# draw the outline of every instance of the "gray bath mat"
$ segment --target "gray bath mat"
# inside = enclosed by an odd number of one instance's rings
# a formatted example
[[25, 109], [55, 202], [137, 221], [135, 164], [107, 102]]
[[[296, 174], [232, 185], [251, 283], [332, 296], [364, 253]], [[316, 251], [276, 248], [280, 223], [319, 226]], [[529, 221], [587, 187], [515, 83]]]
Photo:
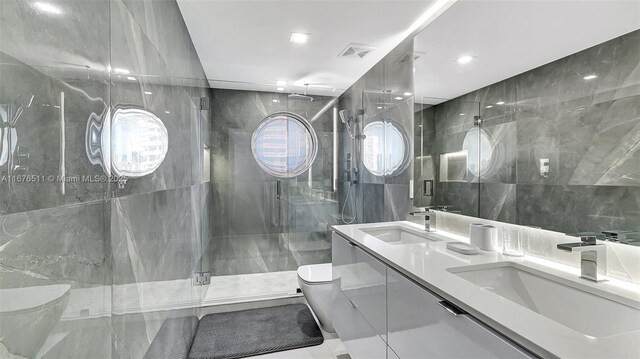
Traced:
[[198, 325], [189, 354], [189, 359], [231, 359], [323, 344], [323, 336], [306, 304], [293, 304], [281, 306], [253, 309], [235, 312], [212, 314], [202, 317]]
[[198, 318], [195, 316], [188, 316], [186, 317], [178, 317], [166, 319], [145, 354], [144, 359], [186, 359], [189, 352], [190, 345], [198, 323]]

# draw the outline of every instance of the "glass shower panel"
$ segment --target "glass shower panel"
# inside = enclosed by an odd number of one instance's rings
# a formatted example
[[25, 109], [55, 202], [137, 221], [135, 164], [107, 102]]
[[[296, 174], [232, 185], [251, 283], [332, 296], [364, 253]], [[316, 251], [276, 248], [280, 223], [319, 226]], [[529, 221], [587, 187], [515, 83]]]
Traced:
[[209, 224], [214, 218], [209, 214], [210, 198], [210, 178], [206, 177], [206, 146], [209, 142], [209, 115], [210, 91], [187, 30], [182, 23], [178, 4], [172, 1], [129, 2], [111, 0], [110, 53], [112, 67], [111, 86], [111, 128], [110, 151], [111, 173], [117, 180], [111, 193], [111, 239], [113, 291], [113, 340], [117, 355], [124, 358], [165, 357], [188, 349], [206, 286], [201, 285], [203, 276], [201, 257], [210, 237]]
[[[446, 206], [448, 211], [473, 216], [479, 216], [479, 199], [481, 168], [483, 159], [480, 154], [487, 151], [486, 139], [482, 134], [481, 128], [477, 125], [480, 118], [479, 103], [474, 101], [454, 100], [432, 106], [425, 115], [428, 118], [433, 117], [434, 131], [429, 137], [435, 140], [435, 147], [433, 151], [433, 157], [436, 176], [434, 187], [434, 193], [435, 202], [431, 205]], [[428, 98], [423, 101], [429, 103]]]
[[109, 79], [109, 0], [56, 2], [52, 4], [22, 0], [3, 2], [0, 11], [0, 113], [2, 124], [0, 128], [0, 329], [0, 352], [9, 357], [80, 358], [111, 358], [111, 290], [108, 201], [110, 183], [101, 177], [102, 169], [89, 162], [85, 142], [86, 121], [92, 113], [102, 113], [110, 102]]
[[441, 99], [421, 98], [416, 100], [414, 116], [415, 123], [414, 128], [414, 198], [413, 205], [416, 207], [423, 207], [436, 205], [435, 199], [436, 189], [436, 177], [437, 171], [435, 166], [436, 162], [435, 149], [436, 142], [435, 133], [435, 109], [434, 105], [443, 101]]
[[[326, 96], [289, 96], [287, 102], [288, 111], [300, 116], [307, 135], [303, 135], [301, 131], [288, 131], [289, 141], [294, 155], [303, 157], [310, 161], [310, 166], [300, 174], [289, 173], [291, 177], [284, 181], [288, 196], [285, 200], [282, 210], [283, 216], [283, 234], [284, 244], [294, 260], [294, 269], [302, 265], [331, 262], [331, 249], [330, 226], [337, 223], [338, 205], [333, 186], [334, 107], [335, 98]], [[289, 122], [297, 122], [289, 128], [300, 129], [299, 120], [291, 118]]]

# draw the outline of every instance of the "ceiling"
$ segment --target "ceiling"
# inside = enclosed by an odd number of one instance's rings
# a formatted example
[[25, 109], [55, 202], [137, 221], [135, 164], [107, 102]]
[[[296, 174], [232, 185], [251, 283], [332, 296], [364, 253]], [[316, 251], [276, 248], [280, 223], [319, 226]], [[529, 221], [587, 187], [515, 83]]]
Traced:
[[[303, 92], [305, 83], [309, 83], [309, 94], [338, 96], [351, 85], [427, 19], [423, 15], [436, 3], [444, 9], [451, 2], [431, 0], [414, 1], [396, 0], [377, 1], [293, 0], [280, 1], [266, 0], [257, 1], [227, 0], [177, 0], [179, 6], [211, 87], [244, 90], [277, 91], [276, 81], [283, 80], [288, 82], [284, 92]], [[350, 42], [372, 46], [377, 49], [361, 59], [337, 57]], [[289, 38], [292, 31], [311, 34], [310, 40], [304, 45], [290, 43]]]
[[[451, 99], [556, 60], [640, 28], [640, 2], [636, 0], [627, 1], [597, 0], [548, 1], [522, 0], [517, 1], [459, 0], [415, 37], [415, 51], [420, 57], [414, 62], [415, 72], [414, 78], [416, 102], [436, 104]], [[464, 54], [476, 58], [466, 65], [457, 64], [456, 59]]]

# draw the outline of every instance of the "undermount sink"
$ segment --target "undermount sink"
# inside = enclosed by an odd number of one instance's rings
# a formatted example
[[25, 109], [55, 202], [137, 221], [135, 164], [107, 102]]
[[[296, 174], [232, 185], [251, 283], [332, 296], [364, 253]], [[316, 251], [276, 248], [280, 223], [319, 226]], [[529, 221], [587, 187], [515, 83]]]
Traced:
[[374, 227], [366, 228], [362, 228], [361, 231], [389, 244], [401, 245], [405, 245], [432, 242], [440, 240], [427, 237], [424, 233], [420, 233], [419, 231], [410, 229], [406, 227], [397, 225], [397, 226]]
[[449, 268], [448, 271], [476, 285], [540, 314], [545, 317], [575, 330], [583, 334], [595, 337], [604, 337], [632, 331], [640, 330], [640, 304], [631, 300], [622, 300], [625, 304], [608, 298], [606, 292], [552, 275], [536, 269], [512, 262], [499, 262], [492, 264]]

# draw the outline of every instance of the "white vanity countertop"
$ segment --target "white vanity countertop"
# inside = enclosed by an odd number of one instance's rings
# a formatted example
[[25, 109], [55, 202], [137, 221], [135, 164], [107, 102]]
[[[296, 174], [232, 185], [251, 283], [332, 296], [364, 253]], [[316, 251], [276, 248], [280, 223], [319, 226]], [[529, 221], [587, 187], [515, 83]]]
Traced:
[[[451, 241], [469, 242], [467, 238], [441, 231], [425, 232], [423, 226], [407, 221], [396, 222], [374, 223], [332, 226], [336, 232], [417, 282], [467, 311], [543, 357], [555, 356], [563, 358], [614, 358], [631, 357], [640, 358], [640, 330], [604, 337], [591, 337], [554, 321], [518, 304], [480, 287], [446, 270], [456, 267], [511, 261], [551, 274], [564, 280], [574, 282], [603, 291], [618, 301], [640, 308], [640, 285], [612, 279], [606, 282], [594, 283], [579, 278], [579, 269], [530, 256], [514, 259], [497, 252], [480, 251], [478, 255], [463, 255], [446, 248], [446, 242]], [[427, 237], [431, 236], [442, 241], [402, 245], [390, 244], [360, 230], [364, 228], [388, 227], [392, 224], [424, 232]], [[598, 315], [598, 308], [594, 308], [583, 315]], [[567, 305], [562, 298], [556, 298], [561, 305]]]

